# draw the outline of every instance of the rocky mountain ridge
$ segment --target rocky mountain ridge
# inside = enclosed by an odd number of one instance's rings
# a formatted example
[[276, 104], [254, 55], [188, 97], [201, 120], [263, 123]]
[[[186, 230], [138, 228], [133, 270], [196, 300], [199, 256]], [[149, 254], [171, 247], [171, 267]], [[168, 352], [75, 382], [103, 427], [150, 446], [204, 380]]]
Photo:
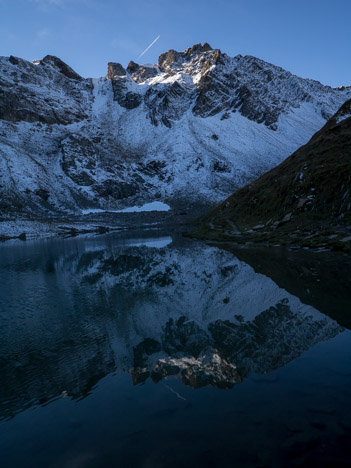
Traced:
[[78, 214], [85, 208], [116, 209], [160, 199], [175, 207], [181, 203], [189, 205], [214, 204], [278, 163], [311, 137], [351, 94], [349, 87], [334, 89], [314, 81], [299, 78], [280, 68], [253, 57], [239, 55], [232, 58], [206, 44], [195, 45], [181, 53], [171, 50], [160, 56], [158, 66], [139, 65], [131, 61], [126, 69], [117, 63], [109, 62], [107, 78], [84, 79], [57, 57], [47, 55], [43, 60], [31, 62], [11, 56], [0, 58], [0, 215], [4, 217], [15, 214], [49, 216], [56, 214]]

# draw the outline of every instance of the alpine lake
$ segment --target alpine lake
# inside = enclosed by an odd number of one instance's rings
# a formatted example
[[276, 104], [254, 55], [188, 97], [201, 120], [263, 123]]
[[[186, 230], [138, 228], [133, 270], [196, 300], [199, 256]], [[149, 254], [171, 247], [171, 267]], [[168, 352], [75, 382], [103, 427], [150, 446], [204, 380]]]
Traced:
[[179, 234], [153, 230], [136, 232], [5, 242], [0, 245], [0, 462], [1, 468], [220, 467], [350, 467], [351, 409], [351, 260], [344, 255], [283, 248], [218, 246], [188, 239]]

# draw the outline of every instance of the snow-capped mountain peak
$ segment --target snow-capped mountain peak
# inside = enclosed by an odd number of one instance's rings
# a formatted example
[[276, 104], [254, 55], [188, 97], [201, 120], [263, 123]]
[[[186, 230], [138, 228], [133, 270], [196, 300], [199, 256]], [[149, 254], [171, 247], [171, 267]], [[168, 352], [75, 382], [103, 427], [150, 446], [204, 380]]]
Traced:
[[126, 68], [115, 62], [108, 63], [107, 76], [100, 79], [83, 78], [58, 58], [49, 55], [34, 63], [11, 56], [0, 58], [0, 211], [4, 214], [14, 210], [34, 213], [78, 211], [84, 208], [118, 208], [153, 201], [157, 198], [174, 206], [181, 200], [195, 204], [202, 203], [213, 204], [223, 199], [235, 190], [277, 164], [309, 139], [342, 104], [351, 94], [351, 90], [345, 86], [335, 89], [312, 80], [300, 78], [283, 69], [251, 56], [230, 57], [206, 43], [195, 45], [182, 52], [171, 50], [161, 55], [157, 65], [140, 65], [131, 61]]

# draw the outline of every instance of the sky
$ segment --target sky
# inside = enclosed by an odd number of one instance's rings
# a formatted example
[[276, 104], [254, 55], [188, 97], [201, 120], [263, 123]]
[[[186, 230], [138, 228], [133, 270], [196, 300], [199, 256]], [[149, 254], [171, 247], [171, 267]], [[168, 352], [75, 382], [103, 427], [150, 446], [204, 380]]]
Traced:
[[58, 56], [84, 77], [97, 77], [106, 75], [108, 61], [121, 62], [125, 67], [130, 60], [135, 60], [159, 34], [159, 40], [140, 58], [140, 63], [156, 63], [160, 54], [171, 49], [182, 51], [196, 43], [206, 42], [231, 56], [239, 54], [252, 55], [284, 68], [301, 77], [315, 79], [331, 86], [351, 85], [351, 33], [350, 28], [351, 0], [170, 0], [0, 0], [0, 55], [14, 55], [29, 60], [40, 59], [49, 54]]

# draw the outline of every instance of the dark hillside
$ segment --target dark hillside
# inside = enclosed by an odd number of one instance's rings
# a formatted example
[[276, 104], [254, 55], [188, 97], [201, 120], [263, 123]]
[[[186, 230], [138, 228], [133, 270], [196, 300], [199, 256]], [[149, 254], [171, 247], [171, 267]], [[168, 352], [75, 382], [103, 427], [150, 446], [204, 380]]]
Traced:
[[313, 246], [327, 246], [337, 250], [350, 250], [351, 240], [351, 100], [348, 100], [320, 131], [315, 134], [308, 143], [300, 148], [282, 163], [253, 182], [239, 190], [212, 211], [200, 219], [200, 225], [195, 235], [209, 239], [224, 240], [236, 239], [241, 242], [245, 240], [262, 241], [285, 244], [292, 243]]

